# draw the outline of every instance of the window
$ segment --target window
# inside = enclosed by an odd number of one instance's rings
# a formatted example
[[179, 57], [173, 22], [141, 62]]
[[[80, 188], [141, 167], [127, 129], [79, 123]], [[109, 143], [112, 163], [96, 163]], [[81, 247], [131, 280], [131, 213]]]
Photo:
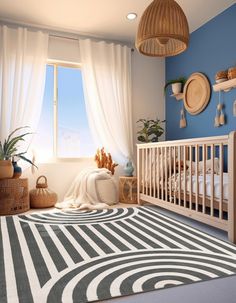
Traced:
[[92, 138], [88, 123], [84, 99], [82, 81], [82, 77], [80, 68], [71, 66], [54, 64], [49, 64], [47, 68], [45, 90], [42, 111], [34, 146], [38, 161], [53, 158], [69, 158], [90, 157], [94, 155], [96, 151], [96, 148]]

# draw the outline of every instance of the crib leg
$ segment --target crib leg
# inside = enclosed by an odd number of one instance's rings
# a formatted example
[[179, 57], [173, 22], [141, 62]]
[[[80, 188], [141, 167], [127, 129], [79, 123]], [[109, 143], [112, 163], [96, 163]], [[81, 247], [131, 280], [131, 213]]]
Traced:
[[228, 166], [229, 182], [228, 186], [229, 186], [228, 210], [228, 239], [232, 242], [236, 244], [236, 133], [235, 131], [230, 133], [229, 137], [228, 152]]
[[234, 232], [233, 234], [229, 229], [228, 234], [228, 240], [233, 243], [236, 244], [236, 233]]

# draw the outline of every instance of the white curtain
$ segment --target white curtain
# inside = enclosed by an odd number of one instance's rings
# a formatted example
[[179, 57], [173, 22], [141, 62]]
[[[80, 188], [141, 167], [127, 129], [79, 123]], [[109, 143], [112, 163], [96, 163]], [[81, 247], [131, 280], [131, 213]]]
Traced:
[[86, 108], [90, 127], [94, 137], [106, 149], [119, 164], [127, 163], [127, 159], [132, 159], [133, 152], [132, 121], [131, 98], [131, 50], [126, 46], [117, 45], [113, 43], [99, 42], [92, 41], [89, 39], [79, 40], [82, 68], [83, 82]]
[[12, 29], [5, 26], [0, 26], [0, 141], [4, 140], [8, 135], [12, 131], [18, 127], [26, 126], [30, 126], [31, 131], [35, 132], [39, 121], [43, 98], [46, 72], [46, 65], [48, 46], [48, 35], [39, 31], [37, 32], [29, 31], [25, 28]]

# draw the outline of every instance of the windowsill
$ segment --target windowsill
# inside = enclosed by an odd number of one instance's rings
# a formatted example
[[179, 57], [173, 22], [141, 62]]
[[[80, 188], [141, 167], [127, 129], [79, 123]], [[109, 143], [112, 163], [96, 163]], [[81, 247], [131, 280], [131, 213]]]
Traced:
[[53, 158], [45, 160], [40, 160], [36, 162], [36, 165], [45, 164], [63, 163], [76, 163], [88, 161], [92, 161], [94, 158], [95, 157], [81, 157], [79, 158]]

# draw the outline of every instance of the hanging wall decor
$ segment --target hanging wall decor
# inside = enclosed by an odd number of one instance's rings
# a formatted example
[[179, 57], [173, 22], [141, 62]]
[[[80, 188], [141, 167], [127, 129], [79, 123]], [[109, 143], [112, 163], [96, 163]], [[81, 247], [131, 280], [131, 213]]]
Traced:
[[236, 99], [233, 104], [233, 114], [235, 118], [236, 116]]
[[225, 124], [225, 116], [223, 110], [224, 105], [221, 101], [221, 91], [219, 91], [219, 102], [216, 109], [216, 115], [214, 121], [214, 126], [217, 127], [221, 126]]
[[185, 116], [185, 110], [183, 105], [182, 108], [180, 112], [180, 128], [184, 128], [188, 125], [187, 124]]
[[196, 115], [203, 111], [207, 105], [210, 99], [211, 88], [210, 85], [209, 81], [205, 75], [201, 73], [193, 73], [188, 79], [184, 87], [184, 105], [186, 110], [192, 115]]

